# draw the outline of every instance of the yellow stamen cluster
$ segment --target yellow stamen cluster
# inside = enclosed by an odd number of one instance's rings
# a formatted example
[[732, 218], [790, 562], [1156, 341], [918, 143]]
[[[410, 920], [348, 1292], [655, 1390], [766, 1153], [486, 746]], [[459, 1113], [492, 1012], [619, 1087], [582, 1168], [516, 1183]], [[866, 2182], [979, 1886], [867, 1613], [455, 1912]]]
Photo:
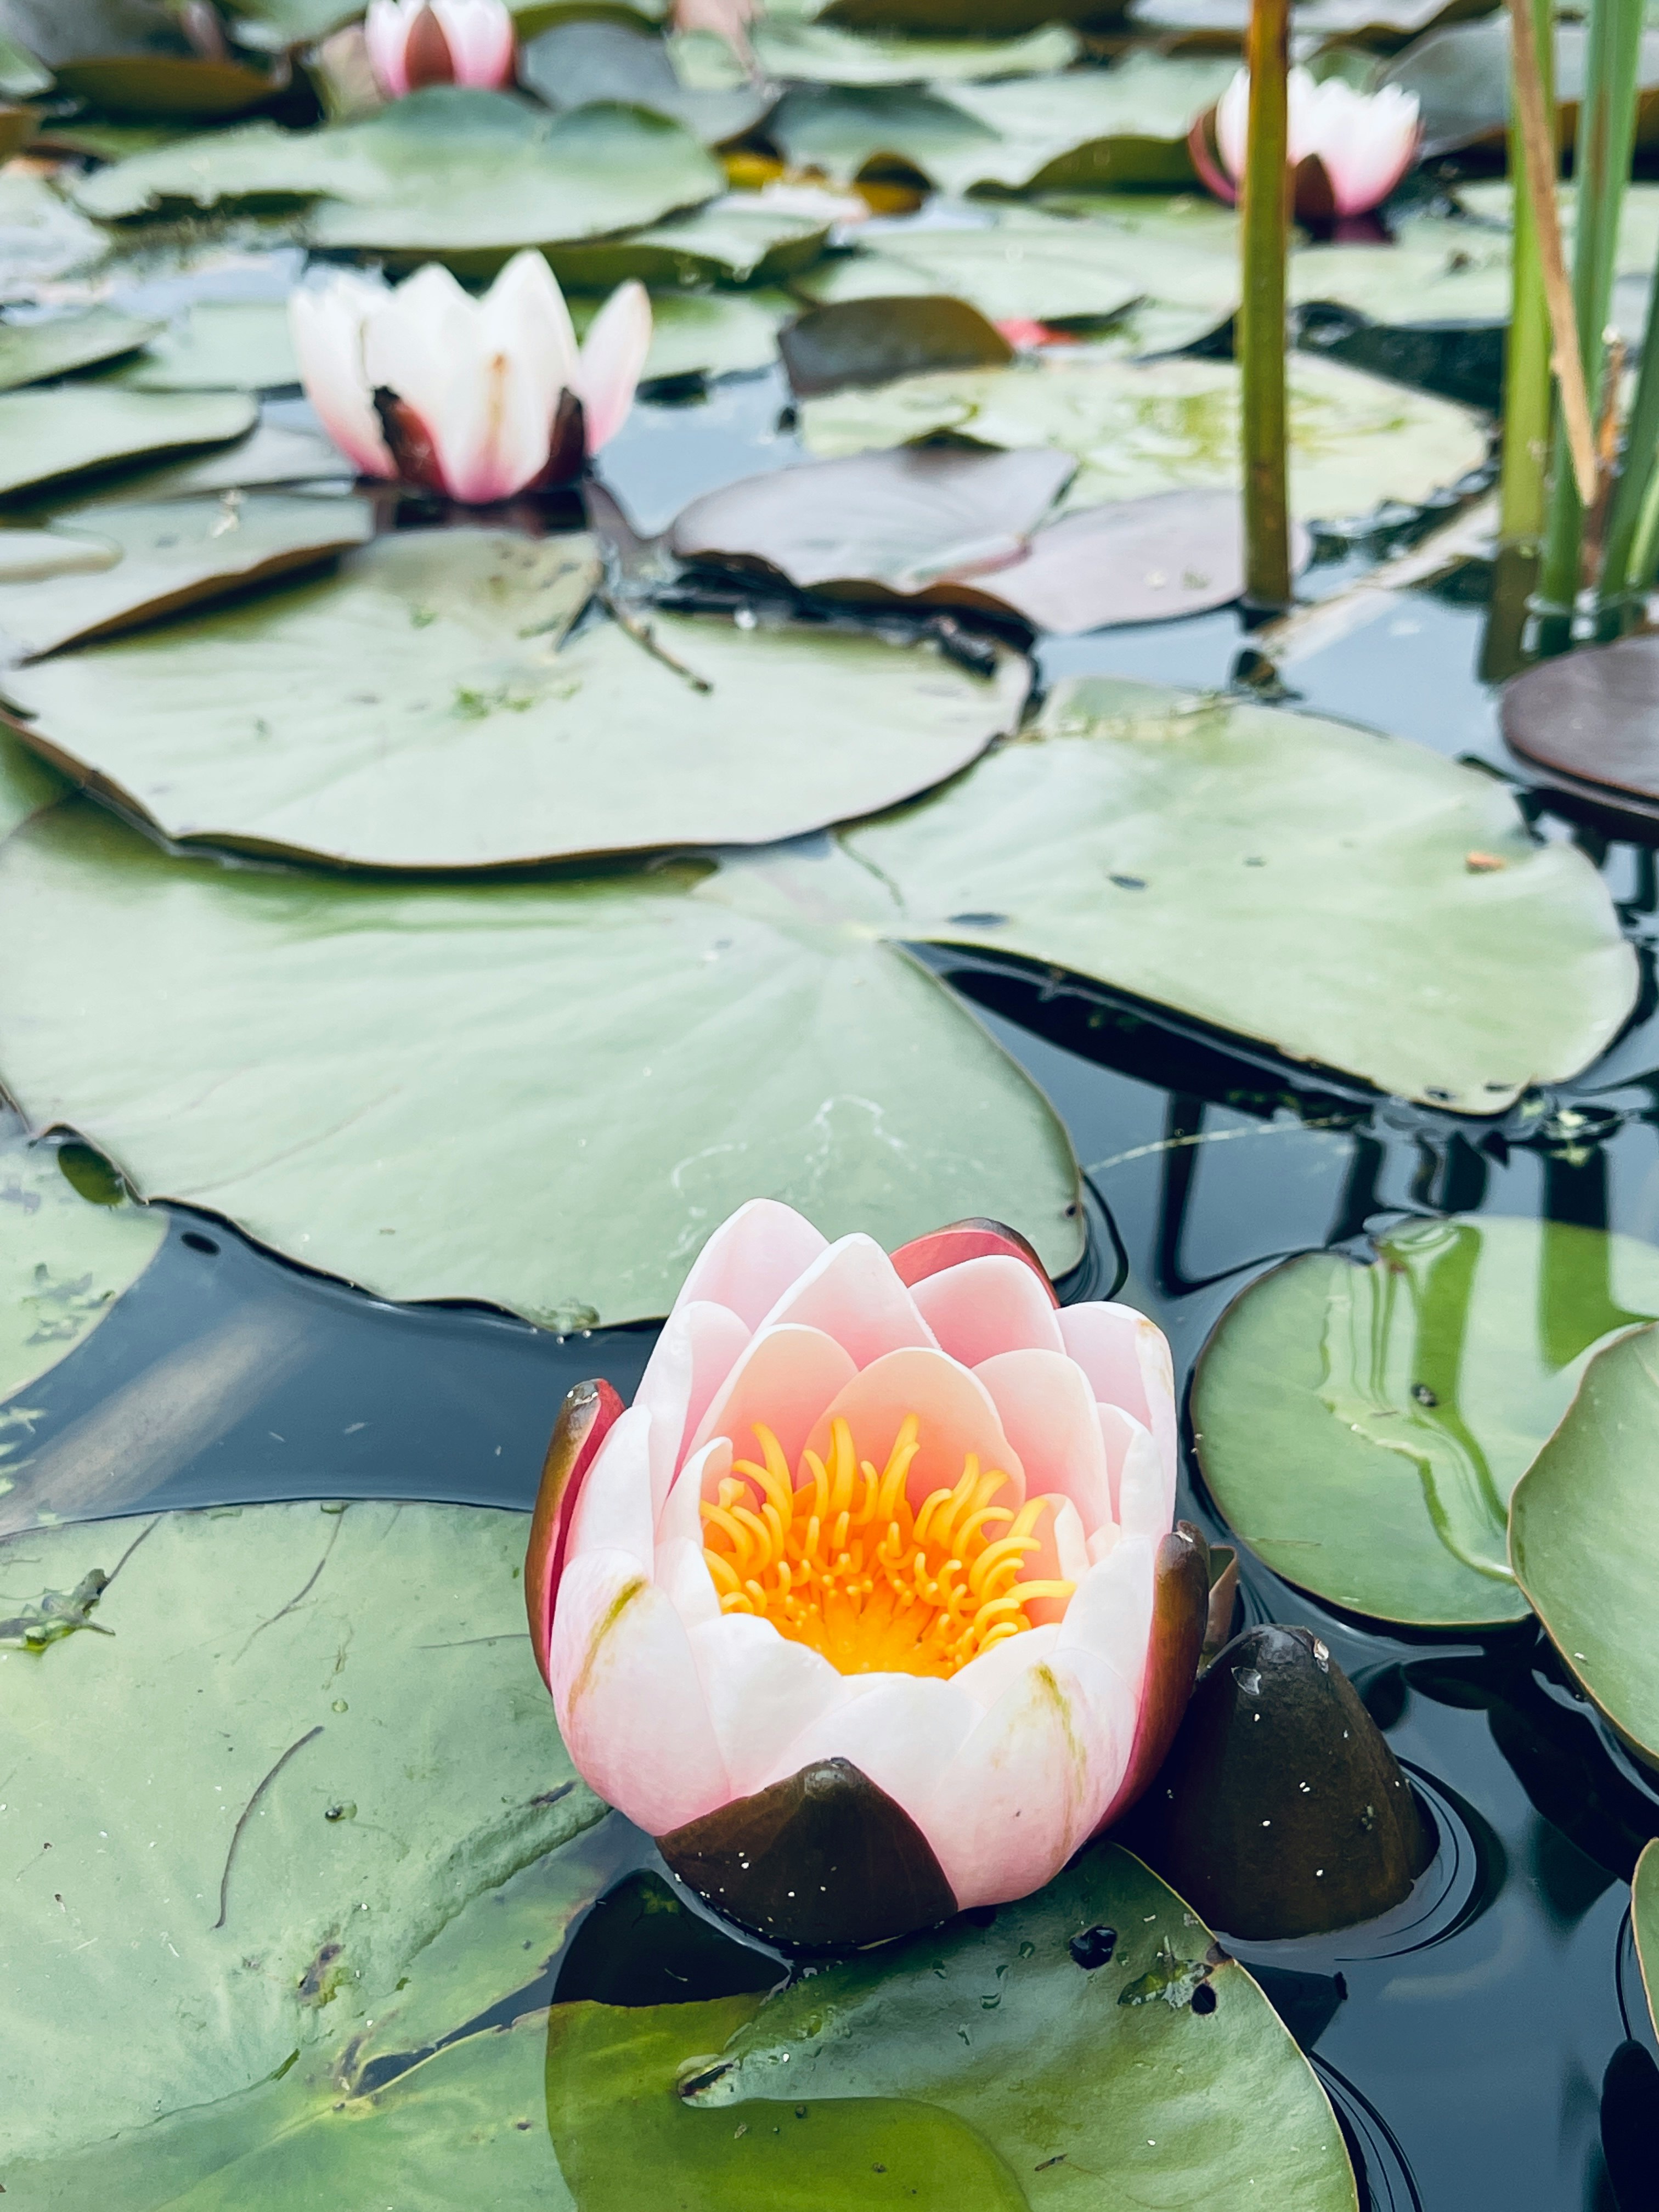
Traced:
[[1008, 1478], [969, 1455], [956, 1486], [933, 1491], [912, 1514], [906, 1479], [920, 1446], [920, 1421], [911, 1414], [902, 1424], [884, 1469], [858, 1459], [848, 1423], [834, 1420], [827, 1462], [808, 1449], [794, 1482], [775, 1435], [756, 1423], [764, 1464], [740, 1459], [719, 1486], [718, 1501], [702, 1503], [707, 1560], [725, 1612], [746, 1612], [769, 1620], [784, 1637], [817, 1649], [842, 1674], [890, 1670], [947, 1678], [980, 1654], [1032, 1626], [1024, 1607], [1034, 1598], [1069, 1598], [1074, 1585], [1066, 1580], [1018, 1580], [1024, 1557], [1043, 1547], [1036, 1530], [1048, 1504], [1039, 1498], [1015, 1510], [992, 1502]]

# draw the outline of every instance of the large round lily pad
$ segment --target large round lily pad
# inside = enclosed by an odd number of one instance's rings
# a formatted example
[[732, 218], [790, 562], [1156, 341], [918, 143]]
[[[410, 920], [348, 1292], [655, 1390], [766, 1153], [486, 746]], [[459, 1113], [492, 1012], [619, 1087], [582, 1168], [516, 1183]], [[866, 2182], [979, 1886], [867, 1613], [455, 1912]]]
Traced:
[[[756, 57], [765, 71], [780, 79], [855, 86], [920, 83], [940, 85], [1049, 73], [1066, 69], [1078, 58], [1081, 43], [1077, 33], [1063, 23], [1051, 22], [1021, 37], [1005, 39], [911, 38], [850, 33], [830, 22], [793, 17], [781, 12], [757, 21], [750, 36]], [[695, 81], [700, 74], [693, 59], [688, 71]], [[678, 41], [683, 52], [690, 40]]]
[[[340, 1509], [297, 1504], [33, 1531], [0, 1545], [0, 1677], [9, 1722], [6, 1830], [16, 1864], [0, 1905], [0, 1948], [12, 1996], [0, 2021], [10, 2161], [60, 2154], [253, 2087], [326, 2046], [337, 2051], [393, 2006], [410, 1962], [469, 1906], [599, 1817], [601, 1808], [573, 1775], [523, 1632], [518, 1581], [526, 1523], [519, 1514], [379, 1502]], [[32, 1650], [16, 1626], [48, 1592], [78, 1593], [87, 1626]]]
[[290, 132], [261, 121], [121, 161], [81, 183], [75, 198], [86, 211], [109, 220], [170, 206], [206, 208], [252, 198], [319, 199], [310, 229], [317, 244], [386, 253], [398, 260], [437, 256], [464, 270], [487, 270], [516, 250], [626, 231], [708, 199], [724, 187], [721, 168], [679, 125], [637, 109], [607, 104], [554, 117], [508, 94], [435, 85], [393, 103], [369, 119], [309, 132]]
[[92, 1203], [71, 1185], [53, 1144], [26, 1144], [14, 1115], [0, 1113], [0, 1487], [8, 1488], [6, 1461], [17, 1455], [19, 1423], [6, 1402], [83, 1341], [154, 1258], [166, 1234], [167, 1218], [111, 1191], [112, 1204]]
[[1659, 639], [1636, 636], [1547, 659], [1508, 683], [1502, 699], [1502, 726], [1506, 744], [1531, 768], [1543, 770], [1549, 781], [1649, 818], [1659, 817]]
[[1659, 1250], [1634, 1240], [1570, 1224], [1499, 1218], [1408, 1222], [1380, 1236], [1370, 1265], [1328, 1253], [1302, 1255], [1255, 1282], [1227, 1311], [1200, 1359], [1194, 1387], [1194, 1425], [1203, 1474], [1231, 1528], [1283, 1577], [1344, 1607], [1414, 1625], [1480, 1624], [1524, 1618], [1528, 1606], [1510, 1572], [1506, 1537], [1510, 1492], [1565, 1413], [1592, 1355], [1615, 1334], [1659, 1314]]
[[0, 299], [29, 298], [33, 285], [99, 261], [108, 251], [106, 236], [76, 211], [43, 178], [0, 167]]
[[705, 286], [714, 283], [771, 283], [813, 263], [823, 251], [830, 226], [824, 214], [776, 207], [756, 194], [732, 194], [714, 200], [695, 212], [622, 236], [550, 246], [546, 255], [562, 284], [603, 292], [632, 276], [653, 285]]
[[297, 385], [301, 381], [291, 341], [286, 302], [279, 301], [200, 301], [178, 324], [155, 338], [123, 373], [123, 381], [137, 389], [167, 391], [232, 389], [255, 391]]
[[896, 889], [896, 933], [992, 946], [1084, 973], [1304, 1060], [1343, 1069], [1388, 1091], [1477, 1114], [1501, 1111], [1530, 1083], [1575, 1074], [1613, 1040], [1635, 1000], [1638, 969], [1603, 881], [1573, 848], [1534, 844], [1510, 795], [1489, 777], [1408, 743], [1305, 715], [1104, 678], [1057, 684], [1028, 741], [994, 754], [946, 791], [888, 822], [842, 833], [849, 848]]
[[[805, 2204], [820, 2125], [836, 2148], [861, 2131], [915, 2159], [913, 2187], [929, 2174], [924, 2147], [945, 2153], [959, 2189], [923, 2201], [1000, 2208], [1040, 2203], [1083, 2212], [1102, 2204], [1248, 2204], [1258, 2192], [1279, 2212], [1352, 2212], [1356, 2190], [1338, 2124], [1307, 2062], [1246, 1971], [1220, 1952], [1181, 1899], [1127, 1850], [1099, 1844], [1035, 1897], [1000, 1909], [988, 1927], [963, 1920], [817, 1973], [767, 2000], [724, 2043], [697, 2020], [714, 2007], [620, 2014], [588, 2005], [558, 2008], [549, 2021], [549, 2118], [562, 2163], [586, 2212], [617, 2212], [659, 2200], [658, 2174], [674, 2173], [688, 2212], [783, 2203]], [[680, 2110], [671, 2097], [677, 2064], [702, 2054], [680, 2078]], [[951, 2164], [959, 2131], [966, 2174]], [[878, 2203], [875, 2196], [815, 2200]]]
[[[872, 390], [842, 392], [802, 404], [802, 432], [810, 450], [829, 457], [947, 433], [992, 446], [1054, 445], [1073, 453], [1082, 465], [1066, 502], [1077, 507], [1177, 488], [1236, 489], [1238, 479], [1239, 374], [1232, 363], [1187, 358], [1147, 364], [1052, 356], [1005, 369], [933, 372]], [[1289, 362], [1291, 494], [1294, 513], [1304, 520], [1363, 516], [1386, 501], [1417, 505], [1484, 462], [1487, 440], [1480, 422], [1467, 410], [1318, 358], [1297, 355]]]
[[1118, 66], [987, 84], [952, 85], [952, 103], [997, 135], [994, 152], [975, 146], [946, 153], [931, 173], [940, 188], [958, 191], [985, 187], [1027, 191], [1178, 186], [1196, 181], [1187, 137], [1192, 121], [1218, 100], [1236, 70], [1232, 58], [1173, 58], [1153, 51], [1132, 51]]
[[83, 550], [88, 560], [80, 572], [47, 573], [33, 581], [9, 581], [0, 572], [0, 659], [23, 659], [53, 652], [74, 641], [120, 630], [311, 564], [362, 543], [373, 531], [373, 508], [361, 499], [255, 494], [245, 498], [176, 500], [143, 505], [108, 505], [48, 534], [68, 554]]
[[394, 867], [467, 867], [629, 848], [768, 842], [889, 805], [952, 775], [1018, 720], [1030, 676], [1018, 656], [1002, 655], [991, 679], [956, 667], [928, 643], [901, 650], [876, 638], [796, 629], [742, 630], [721, 621], [654, 617], [645, 634], [605, 622], [561, 642], [598, 580], [598, 559], [587, 538], [532, 541], [470, 529], [395, 534], [348, 556], [337, 574], [173, 627], [52, 659], [8, 677], [5, 694], [48, 757], [146, 812], [170, 836]]
[[0, 1079], [37, 1127], [68, 1122], [106, 1153], [143, 1196], [171, 1195], [229, 1216], [264, 1243], [395, 1298], [483, 1299], [565, 1329], [665, 1313], [704, 1238], [741, 1201], [759, 1194], [788, 1200], [833, 1236], [861, 1227], [892, 1249], [944, 1220], [987, 1213], [1020, 1227], [1057, 1275], [1081, 1255], [1075, 1164], [1048, 1103], [945, 988], [879, 937], [901, 923], [882, 887], [842, 856], [763, 859], [580, 880], [419, 885], [246, 870], [169, 858], [85, 801], [37, 816], [0, 850]]
[[1653, 1633], [1655, 1587], [1659, 1586], [1659, 1522], [1655, 1515], [1656, 1462], [1659, 1460], [1659, 1330], [1650, 1325], [1604, 1348], [1589, 1364], [1567, 1415], [1516, 1487], [1510, 1508], [1510, 1555], [1516, 1576], [1564, 1661], [1620, 1735], [1650, 1760], [1659, 1763], [1659, 1648]]
[[[937, 294], [966, 300], [990, 319], [1102, 318], [1115, 315], [1148, 289], [1139, 271], [1127, 268], [1114, 249], [1121, 240], [1103, 225], [1090, 225], [1013, 207], [981, 228], [921, 228], [882, 234], [868, 249], [824, 261], [799, 278], [797, 289], [814, 301], [826, 303], [860, 298]], [[1216, 319], [1223, 319], [1231, 301], [1224, 294]]]
[[0, 496], [122, 462], [198, 447], [227, 444], [247, 432], [257, 418], [257, 404], [244, 393], [173, 394], [134, 392], [105, 383], [20, 390], [0, 394]]

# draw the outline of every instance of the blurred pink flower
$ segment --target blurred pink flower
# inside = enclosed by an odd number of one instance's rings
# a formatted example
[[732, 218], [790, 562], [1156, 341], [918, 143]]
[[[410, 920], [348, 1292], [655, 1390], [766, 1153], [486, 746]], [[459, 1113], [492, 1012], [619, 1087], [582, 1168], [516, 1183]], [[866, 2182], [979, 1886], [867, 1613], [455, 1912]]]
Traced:
[[[1289, 72], [1289, 160], [1297, 177], [1297, 214], [1305, 219], [1344, 218], [1369, 212], [1386, 199], [1416, 159], [1421, 133], [1418, 98], [1390, 86], [1368, 95], [1335, 77], [1316, 82], [1307, 70], [1297, 66]], [[1210, 161], [1203, 118], [1194, 125], [1189, 142], [1206, 181], [1220, 197], [1233, 202], [1244, 173], [1248, 138], [1249, 81], [1248, 70], [1236, 74], [1213, 112], [1215, 141], [1224, 174]]]
[[[649, 298], [637, 281], [623, 284], [605, 302], [578, 349], [562, 293], [541, 253], [526, 250], [512, 258], [481, 300], [471, 297], [445, 267], [429, 264], [397, 289], [348, 270], [291, 295], [290, 324], [305, 388], [330, 436], [362, 474], [416, 482], [471, 505], [503, 500], [539, 480], [562, 480], [612, 436], [627, 416], [652, 337]], [[566, 394], [582, 404], [583, 448], [576, 451]]]
[[369, 58], [377, 82], [387, 98], [398, 99], [425, 85], [450, 83], [494, 89], [513, 83], [515, 66], [515, 35], [513, 18], [503, 0], [369, 0], [364, 27]]
[[[716, 1231], [695, 1264], [627, 1412], [607, 1385], [584, 1386], [567, 1401], [532, 1528], [526, 1580], [532, 1639], [572, 1759], [595, 1790], [658, 1838], [677, 1870], [697, 1857], [694, 1826], [714, 1814], [741, 1836], [746, 1803], [837, 1762], [914, 1825], [939, 1909], [994, 1904], [1035, 1891], [1146, 1784], [1168, 1746], [1192, 1685], [1208, 1589], [1198, 1540], [1172, 1532], [1176, 1426], [1170, 1352], [1158, 1328], [1127, 1305], [1093, 1303], [1060, 1308], [1030, 1247], [994, 1223], [957, 1224], [889, 1255], [863, 1234], [831, 1243], [785, 1205], [755, 1200]], [[902, 1931], [903, 1901], [869, 1898], [824, 1940], [859, 1942]], [[763, 1860], [778, 1822], [761, 1808], [746, 1862]]]

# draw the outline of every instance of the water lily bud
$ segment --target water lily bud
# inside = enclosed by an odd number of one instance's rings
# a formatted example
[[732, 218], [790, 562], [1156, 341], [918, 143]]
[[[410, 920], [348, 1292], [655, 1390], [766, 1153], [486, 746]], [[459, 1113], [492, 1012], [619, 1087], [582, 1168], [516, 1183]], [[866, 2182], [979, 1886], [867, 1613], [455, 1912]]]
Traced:
[[386, 97], [396, 99], [430, 84], [454, 83], [477, 88], [499, 88], [513, 82], [515, 69], [515, 37], [513, 18], [503, 0], [370, 0], [363, 29], [376, 81]]
[[969, 1907], [999, 1904], [1036, 1890], [1146, 1785], [1173, 1737], [1194, 1680], [1209, 1605], [1208, 1553], [1196, 1530], [1173, 1528], [1176, 1425], [1170, 1352], [1159, 1331], [1130, 1307], [1099, 1302], [1061, 1309], [1031, 1248], [999, 1224], [958, 1223], [889, 1255], [864, 1235], [830, 1243], [788, 1206], [756, 1200], [718, 1229], [693, 1267], [629, 1408], [611, 1418], [593, 1389], [566, 1404], [532, 1533], [526, 1580], [533, 1642], [573, 1759], [593, 1788], [656, 1838], [670, 1868], [725, 1916], [783, 1946], [825, 1949], [883, 1941]]
[[1246, 1631], [1219, 1654], [1195, 1690], [1169, 1758], [1125, 1838], [1214, 1927], [1238, 1938], [1261, 1941], [1328, 1932], [1372, 1917], [1402, 1901], [1432, 1853], [1411, 1788], [1376, 1725], [1323, 1642], [1308, 1630], [1273, 1626]]
[[[1289, 161], [1295, 175], [1295, 210], [1300, 220], [1316, 222], [1360, 216], [1381, 205], [1414, 161], [1422, 137], [1418, 98], [1391, 85], [1368, 95], [1334, 76], [1318, 82], [1300, 66], [1288, 74]], [[1248, 70], [1238, 71], [1212, 112], [1194, 123], [1188, 143], [1203, 179], [1220, 198], [1234, 203], [1243, 176], [1248, 142], [1249, 82]], [[1208, 132], [1212, 125], [1219, 168], [1211, 155]]]
[[304, 386], [329, 434], [363, 474], [405, 481], [472, 505], [496, 502], [536, 484], [567, 481], [625, 422], [652, 339], [650, 301], [638, 282], [622, 284], [601, 309], [579, 349], [561, 289], [543, 255], [529, 249], [514, 255], [481, 299], [471, 298], [444, 266], [428, 264], [395, 289], [348, 270], [295, 292], [289, 305], [291, 333]]

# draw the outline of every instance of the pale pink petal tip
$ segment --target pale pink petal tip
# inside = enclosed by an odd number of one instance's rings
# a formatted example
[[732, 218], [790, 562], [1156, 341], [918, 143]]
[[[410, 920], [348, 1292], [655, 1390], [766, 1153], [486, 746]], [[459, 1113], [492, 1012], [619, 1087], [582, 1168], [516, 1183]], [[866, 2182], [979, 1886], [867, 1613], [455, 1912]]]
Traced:
[[595, 318], [580, 348], [577, 393], [583, 405], [587, 453], [595, 453], [618, 431], [628, 416], [652, 342], [653, 319], [648, 294], [637, 280], [629, 280], [615, 290]]

